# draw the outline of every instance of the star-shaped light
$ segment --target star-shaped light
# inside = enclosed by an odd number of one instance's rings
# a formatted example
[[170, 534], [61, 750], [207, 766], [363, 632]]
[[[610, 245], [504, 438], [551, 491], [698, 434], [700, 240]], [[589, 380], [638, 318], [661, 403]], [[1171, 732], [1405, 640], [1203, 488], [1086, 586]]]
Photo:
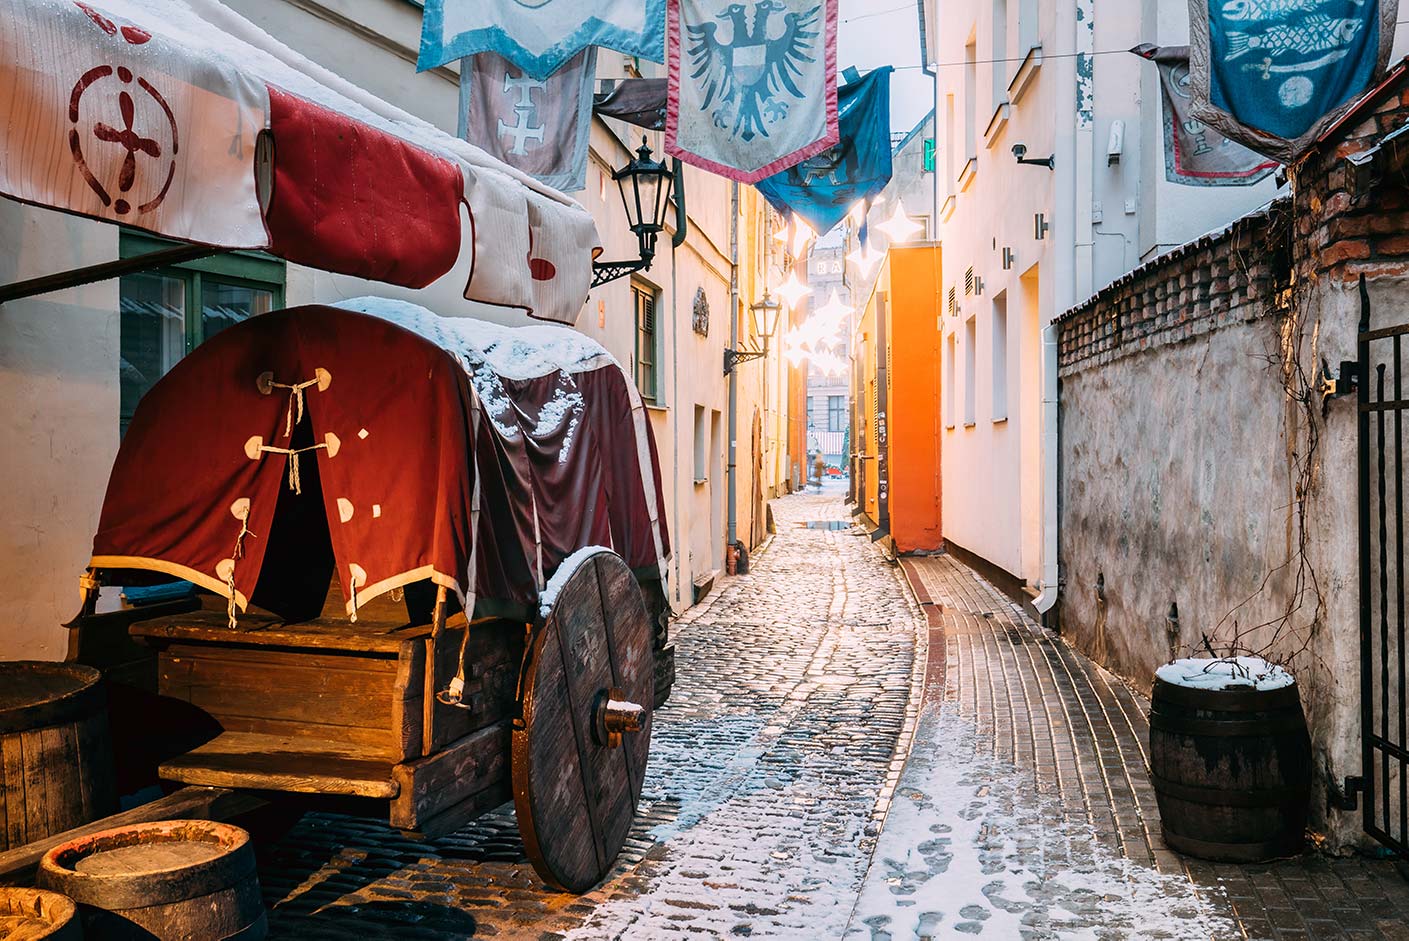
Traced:
[[870, 278], [875, 269], [884, 258], [886, 253], [876, 251], [868, 245], [863, 248], [859, 248], [848, 254], [846, 258], [855, 265], [863, 279]]
[[854, 308], [841, 302], [835, 288], [833, 288], [827, 303], [815, 309], [808, 323], [816, 326], [818, 338], [835, 336]]
[[795, 309], [801, 299], [809, 294], [811, 289], [798, 278], [795, 266], [786, 281], [778, 287], [776, 293], [790, 309]]
[[897, 199], [895, 210], [891, 217], [885, 222], [876, 226], [886, 234], [892, 243], [903, 243], [916, 233], [923, 230], [924, 226], [911, 220], [906, 214], [902, 202]]
[[773, 235], [773, 238], [786, 246], [790, 242], [789, 226], [786, 220]]

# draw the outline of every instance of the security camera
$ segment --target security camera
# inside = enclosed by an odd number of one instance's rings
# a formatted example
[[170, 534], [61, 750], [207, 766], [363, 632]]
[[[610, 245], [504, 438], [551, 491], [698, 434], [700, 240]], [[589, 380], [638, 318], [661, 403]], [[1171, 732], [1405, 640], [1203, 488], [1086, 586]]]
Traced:
[[1012, 152], [1017, 160], [1021, 161], [1025, 158], [1027, 151], [1026, 144], [1018, 143], [1012, 146]]

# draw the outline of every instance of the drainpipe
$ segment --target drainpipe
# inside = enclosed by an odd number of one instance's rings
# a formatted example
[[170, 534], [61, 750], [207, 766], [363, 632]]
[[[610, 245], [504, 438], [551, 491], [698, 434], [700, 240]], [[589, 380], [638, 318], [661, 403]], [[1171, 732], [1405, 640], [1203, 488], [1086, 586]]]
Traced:
[[[727, 526], [726, 555], [729, 547], [737, 541], [736, 489], [737, 415], [738, 398], [737, 367], [728, 373], [728, 453], [726, 477], [727, 481]], [[735, 181], [731, 187], [730, 258], [731, 262], [730, 289], [730, 349], [738, 349], [738, 322], [739, 288], [738, 266], [739, 258], [739, 184]]]
[[1059, 329], [1055, 323], [1049, 323], [1042, 331], [1042, 440], [1041, 445], [1042, 475], [1042, 559], [1041, 592], [1033, 602], [1034, 608], [1043, 616], [1053, 608], [1058, 598], [1059, 586], [1058, 547], [1059, 520], [1058, 507], [1059, 445], [1058, 423], [1059, 419], [1058, 348]]
[[681, 516], [686, 495], [692, 492], [692, 485], [681, 486], [680, 438], [682, 431], [682, 423], [686, 410], [682, 408], [679, 394], [678, 315], [677, 245], [672, 238], [669, 317], [657, 319], [669, 324], [671, 351], [670, 361], [672, 390], [669, 404], [675, 408], [674, 418], [671, 422], [675, 481], [673, 506], [674, 528], [677, 540], [683, 543], [675, 547], [676, 578], [675, 583], [677, 602], [684, 608], [694, 603], [693, 587], [687, 600], [686, 585], [693, 585], [693, 578], [686, 579], [686, 566], [690, 556], [689, 539], [682, 527]]
[[[939, 183], [938, 158], [937, 146], [938, 140], [938, 103], [937, 70], [930, 64], [929, 43], [925, 10], [925, 0], [916, 0], [919, 28], [919, 37], [922, 73], [930, 78], [932, 97], [932, 117], [935, 148], [932, 152], [934, 156], [936, 166], [931, 175], [931, 212], [927, 221], [927, 237], [932, 240], [938, 239]], [[942, 306], [935, 309], [942, 310]]]

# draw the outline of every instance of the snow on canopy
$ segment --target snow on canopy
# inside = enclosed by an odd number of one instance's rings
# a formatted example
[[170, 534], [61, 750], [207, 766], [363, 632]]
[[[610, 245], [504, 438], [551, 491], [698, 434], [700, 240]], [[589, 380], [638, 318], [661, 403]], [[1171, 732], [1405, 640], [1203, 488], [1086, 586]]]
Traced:
[[446, 274], [462, 256], [461, 204], [469, 210], [474, 251], [465, 297], [559, 322], [574, 323], [590, 285], [592, 257], [601, 250], [593, 219], [579, 204], [468, 143], [375, 97], [295, 52], [216, 0], [0, 0], [0, 87], [15, 90], [0, 103], [0, 194], [196, 243], [228, 248], [260, 248], [312, 267], [419, 288]]
[[363, 297], [336, 306], [306, 306], [259, 316], [226, 329], [184, 359], [140, 402], [112, 470], [90, 566], [98, 570], [147, 570], [179, 576], [232, 600], [232, 613], [253, 603], [293, 621], [312, 617], [321, 609], [331, 574], [337, 573], [350, 614], [372, 597], [424, 579], [453, 590], [467, 609], [530, 611], [560, 563], [582, 547], [609, 546], [643, 577], [663, 577], [669, 552], [657, 451], [638, 392], [617, 362], [598, 344], [564, 327], [511, 328], [459, 318], [441, 318], [416, 304]]

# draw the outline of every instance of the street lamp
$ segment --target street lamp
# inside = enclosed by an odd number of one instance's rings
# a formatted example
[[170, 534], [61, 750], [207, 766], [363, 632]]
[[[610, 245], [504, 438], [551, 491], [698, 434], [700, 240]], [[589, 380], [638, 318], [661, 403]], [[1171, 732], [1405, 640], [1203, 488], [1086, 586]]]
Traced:
[[735, 350], [727, 348], [724, 351], [724, 375], [728, 376], [734, 369], [737, 364], [767, 357], [769, 342], [777, 329], [782, 309], [781, 303], [765, 291], [764, 298], [749, 306], [755, 335], [761, 336], [763, 341], [763, 350]]
[[650, 268], [654, 256], [657, 237], [664, 227], [663, 223], [672, 175], [663, 162], [654, 160], [645, 137], [636, 155], [626, 166], [613, 172], [613, 179], [617, 182], [630, 228], [638, 237], [639, 258], [631, 261], [593, 262], [593, 288], [621, 277]]

